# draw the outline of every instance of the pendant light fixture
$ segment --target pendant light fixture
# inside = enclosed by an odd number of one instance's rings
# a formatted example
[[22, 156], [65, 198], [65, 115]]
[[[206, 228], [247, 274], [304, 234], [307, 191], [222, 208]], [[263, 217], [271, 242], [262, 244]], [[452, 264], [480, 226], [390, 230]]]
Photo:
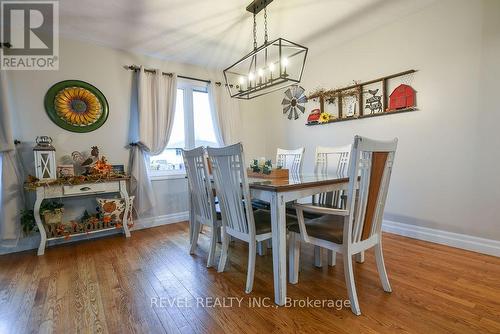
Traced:
[[[223, 71], [226, 85], [227, 86], [231, 97], [242, 99], [251, 99], [289, 86], [300, 82], [302, 75], [307, 55], [308, 48], [282, 38], [278, 38], [268, 42], [267, 19], [267, 5], [274, 0], [255, 0], [245, 9], [253, 14], [253, 34], [254, 40], [253, 51], [246, 55], [234, 64]], [[264, 9], [264, 44], [258, 47], [257, 42], [257, 32], [256, 15]]]

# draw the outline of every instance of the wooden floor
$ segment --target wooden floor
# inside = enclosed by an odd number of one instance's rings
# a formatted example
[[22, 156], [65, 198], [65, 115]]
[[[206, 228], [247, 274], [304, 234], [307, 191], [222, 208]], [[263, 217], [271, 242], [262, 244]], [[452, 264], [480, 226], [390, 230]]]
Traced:
[[[200, 247], [194, 256], [188, 255], [187, 224], [181, 223], [133, 232], [130, 240], [117, 236], [49, 248], [45, 256], [37, 257], [35, 251], [0, 256], [0, 333], [30, 333], [34, 332], [81, 333], [97, 332], [112, 333], [268, 333], [272, 332], [301, 333], [500, 333], [500, 259], [388, 234], [383, 235], [386, 264], [393, 289], [393, 294], [384, 293], [379, 282], [372, 251], [367, 252], [365, 264], [356, 264], [355, 274], [362, 314], [357, 318], [348, 308], [342, 309], [314, 307], [273, 307], [272, 258], [271, 254], [257, 258], [254, 291], [249, 295], [244, 294], [247, 245], [237, 242], [232, 244], [227, 272], [221, 274], [205, 267], [208, 245], [207, 235], [200, 237]], [[297, 286], [288, 284], [288, 296], [297, 301], [307, 299], [343, 300], [347, 298], [341, 256], [336, 267], [315, 268], [312, 264], [312, 247], [302, 248], [302, 269]], [[241, 308], [235, 300], [233, 307], [208, 307], [206, 297], [243, 297]], [[253, 298], [271, 298], [263, 302], [270, 307], [249, 307], [249, 301]], [[197, 300], [204, 301], [205, 307], [197, 306]]]

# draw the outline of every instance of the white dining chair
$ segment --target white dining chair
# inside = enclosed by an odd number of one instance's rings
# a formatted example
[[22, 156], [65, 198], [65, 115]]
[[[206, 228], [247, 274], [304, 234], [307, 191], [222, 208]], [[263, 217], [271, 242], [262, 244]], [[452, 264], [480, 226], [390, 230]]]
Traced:
[[276, 166], [280, 166], [285, 169], [288, 169], [291, 174], [300, 174], [302, 167], [302, 160], [304, 152], [304, 148], [301, 148], [290, 150], [278, 148], [276, 156]]
[[[392, 292], [384, 262], [382, 248], [382, 234], [381, 229], [384, 210], [397, 143], [397, 139], [388, 142], [372, 140], [367, 138], [356, 136], [351, 153], [351, 161], [349, 169], [349, 181], [346, 207], [343, 209], [327, 208], [316, 205], [302, 204], [296, 204], [298, 225], [289, 227], [290, 234], [289, 253], [289, 281], [293, 284], [298, 283], [299, 268], [300, 240], [343, 254], [344, 273], [352, 312], [357, 315], [361, 314], [355, 286], [352, 256], [368, 249], [374, 247], [377, 268], [384, 291]], [[304, 222], [304, 211], [321, 214], [324, 216]]]
[[218, 233], [221, 226], [221, 220], [218, 221], [215, 206], [215, 200], [208, 168], [205, 152], [203, 147], [199, 147], [191, 150], [182, 150], [183, 157], [188, 181], [193, 215], [191, 223], [190, 244], [190, 254], [194, 253], [197, 246], [199, 234], [203, 225], [211, 226], [210, 241], [210, 248], [208, 254], [207, 267], [214, 266], [214, 260]]
[[[351, 145], [333, 147], [317, 146], [315, 154], [315, 174], [324, 175], [335, 175], [339, 177], [348, 177], [349, 158], [351, 151]], [[337, 191], [318, 194], [313, 196], [313, 203], [320, 205], [336, 208], [341, 208], [345, 207], [346, 190], [339, 190]], [[314, 246], [314, 262], [316, 267], [322, 267], [323, 260], [322, 253], [322, 249], [318, 246]], [[335, 266], [336, 260], [336, 254], [332, 250], [328, 250], [328, 265]]]
[[[220, 206], [222, 218], [222, 249], [218, 271], [223, 273], [227, 260], [229, 241], [230, 236], [248, 243], [249, 247], [246, 293], [250, 293], [253, 287], [256, 253], [256, 243], [265, 240], [271, 239], [271, 216], [268, 210], [252, 210], [250, 194], [242, 144], [238, 144], [220, 148], [207, 148], [208, 155], [211, 163], [215, 187]], [[296, 224], [296, 218], [287, 215], [287, 225]]]
[[[289, 150], [287, 149], [277, 148], [276, 159], [276, 167], [280, 167], [284, 169], [288, 169], [291, 178], [296, 177], [301, 174], [302, 168], [302, 162], [305, 149], [303, 147], [296, 149]], [[255, 209], [261, 209], [270, 210], [270, 206], [267, 202], [259, 200], [252, 200], [252, 207]], [[259, 242], [257, 246], [258, 255], [262, 256], [266, 254], [268, 248], [271, 248], [271, 244], [269, 241], [266, 246], [263, 242]], [[289, 213], [295, 214], [294, 209], [290, 208]]]

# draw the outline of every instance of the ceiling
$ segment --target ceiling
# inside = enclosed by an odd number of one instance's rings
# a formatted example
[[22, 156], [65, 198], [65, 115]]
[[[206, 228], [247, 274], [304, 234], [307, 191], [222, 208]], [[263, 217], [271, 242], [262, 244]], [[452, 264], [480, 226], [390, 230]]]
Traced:
[[[63, 36], [81, 40], [91, 41], [103, 45], [173, 61], [194, 64], [211, 68], [223, 68], [230, 65], [252, 49], [252, 15], [245, 10], [251, 0], [60, 0], [60, 31]], [[436, 0], [274, 0], [268, 7], [268, 22], [270, 39], [282, 37], [309, 47], [311, 52], [317, 51], [325, 44], [340, 43], [396, 19], [416, 11]], [[263, 11], [258, 16], [258, 41], [260, 46], [263, 40]]]

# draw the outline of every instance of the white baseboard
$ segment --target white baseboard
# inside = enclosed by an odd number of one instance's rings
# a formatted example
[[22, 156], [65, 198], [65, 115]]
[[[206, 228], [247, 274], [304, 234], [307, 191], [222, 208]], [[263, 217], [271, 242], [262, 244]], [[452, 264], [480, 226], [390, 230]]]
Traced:
[[[189, 220], [189, 211], [171, 214], [138, 220], [134, 221], [134, 227], [130, 230], [132, 231], [180, 222]], [[40, 241], [40, 237], [38, 233], [37, 233], [19, 240], [16, 247], [0, 247], [0, 255], [5, 254], [29, 250], [38, 248]], [[61, 239], [48, 242], [48, 246], [72, 242], [80, 240], [87, 240], [115, 234], [122, 233], [120, 229], [115, 231], [107, 231], [96, 234], [77, 236], [68, 240]]]
[[384, 220], [382, 227], [383, 231], [421, 240], [427, 241], [476, 252], [500, 257], [500, 241], [451, 232], [430, 228], [422, 227], [414, 225], [396, 222], [389, 220]]
[[172, 214], [159, 216], [150, 218], [141, 219], [136, 221], [131, 231], [154, 227], [163, 225], [176, 223], [189, 220], [189, 211], [184, 211], [186, 212], [181, 212]]

